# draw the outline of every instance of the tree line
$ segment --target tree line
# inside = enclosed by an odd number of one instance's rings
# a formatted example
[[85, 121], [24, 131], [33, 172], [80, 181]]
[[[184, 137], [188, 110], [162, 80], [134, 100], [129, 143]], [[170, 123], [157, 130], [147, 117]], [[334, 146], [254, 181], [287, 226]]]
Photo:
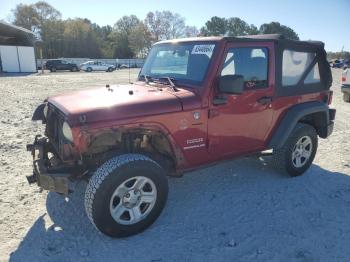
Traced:
[[341, 51], [339, 52], [327, 52], [327, 58], [328, 60], [341, 59], [349, 59], [350, 61], [350, 52], [346, 51]]
[[298, 40], [299, 38], [296, 32], [292, 29], [277, 22], [273, 22], [262, 24], [259, 28], [253, 24], [249, 24], [243, 20], [237, 17], [225, 18], [215, 16], [208, 20], [203, 27], [199, 29], [195, 26], [187, 25], [185, 18], [178, 14], [170, 11], [159, 11], [149, 12], [143, 20], [134, 15], [124, 16], [118, 20], [113, 26], [108, 25], [101, 26], [85, 18], [79, 18], [62, 20], [62, 13], [46, 2], [40, 1], [33, 4], [19, 4], [12, 11], [14, 24], [28, 29], [34, 31], [38, 38], [42, 40], [43, 58], [72, 57], [99, 58], [126, 58], [145, 57], [150, 49], [153, 43], [162, 40], [184, 37], [203, 36], [231, 36], [246, 35], [279, 33], [290, 39]]

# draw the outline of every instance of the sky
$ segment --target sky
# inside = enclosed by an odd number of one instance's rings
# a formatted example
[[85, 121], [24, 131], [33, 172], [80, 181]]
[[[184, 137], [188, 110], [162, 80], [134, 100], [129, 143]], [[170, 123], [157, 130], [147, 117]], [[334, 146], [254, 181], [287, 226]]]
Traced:
[[[255, 24], [258, 28], [261, 24], [273, 21], [277, 21], [292, 28], [299, 36], [303, 40], [319, 40], [325, 42], [326, 51], [341, 51], [343, 47], [345, 51], [350, 51], [350, 25], [349, 20], [350, 0], [259, 0], [206, 0], [137, 0], [131, 1], [109, 0], [58, 0], [60, 1], [45, 0], [62, 13], [63, 19], [80, 17], [86, 18], [100, 25], [112, 25], [120, 18], [125, 15], [129, 15], [133, 14], [143, 19], [149, 11], [159, 10], [160, 11], [167, 10], [178, 13], [186, 19], [186, 24], [201, 27], [213, 16], [226, 17], [238, 17], [250, 24]], [[11, 21], [11, 11], [16, 5], [21, 3], [28, 4], [38, 2], [30, 0], [0, 0], [0, 20]]]

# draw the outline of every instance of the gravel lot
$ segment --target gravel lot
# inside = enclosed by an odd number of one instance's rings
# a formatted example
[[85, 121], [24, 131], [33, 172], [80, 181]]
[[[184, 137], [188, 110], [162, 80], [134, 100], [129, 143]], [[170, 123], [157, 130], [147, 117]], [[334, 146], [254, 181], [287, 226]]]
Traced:
[[[333, 88], [334, 92], [333, 105], [337, 110], [335, 131], [329, 139], [321, 140], [315, 163], [303, 177], [291, 178], [280, 174], [269, 168], [264, 161], [253, 158], [240, 159], [187, 174], [182, 178], [169, 178], [170, 190], [168, 203], [163, 213], [153, 226], [141, 234], [125, 239], [112, 239], [97, 232], [87, 219], [83, 205], [84, 183], [78, 184], [68, 203], [55, 193], [40, 192], [36, 186], [29, 186], [24, 177], [32, 172], [30, 153], [25, 152], [25, 145], [33, 140], [34, 135], [43, 131], [41, 124], [31, 122], [31, 115], [36, 106], [47, 96], [88, 86], [128, 82], [128, 70], [109, 73], [50, 73], [18, 77], [0, 77], [1, 104], [0, 129], [0, 261], [107, 261], [322, 261], [349, 261], [350, 253], [350, 120], [350, 105], [342, 101], [339, 82], [341, 70], [333, 70], [334, 83]], [[135, 78], [137, 71], [133, 70], [131, 76]]]

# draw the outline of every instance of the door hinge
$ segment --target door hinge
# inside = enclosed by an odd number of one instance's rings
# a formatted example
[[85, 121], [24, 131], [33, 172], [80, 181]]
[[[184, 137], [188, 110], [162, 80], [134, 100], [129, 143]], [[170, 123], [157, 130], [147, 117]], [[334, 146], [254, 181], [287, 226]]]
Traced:
[[214, 109], [210, 109], [208, 112], [208, 116], [209, 120], [211, 118], [213, 118], [220, 115], [220, 114], [219, 110]]

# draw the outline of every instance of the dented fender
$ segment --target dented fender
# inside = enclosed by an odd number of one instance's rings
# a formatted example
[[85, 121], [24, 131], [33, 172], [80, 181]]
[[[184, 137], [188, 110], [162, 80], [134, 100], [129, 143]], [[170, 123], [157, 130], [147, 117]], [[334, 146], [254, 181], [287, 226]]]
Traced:
[[119, 137], [123, 134], [131, 133], [140, 130], [146, 130], [150, 132], [159, 133], [161, 134], [168, 140], [170, 148], [177, 162], [177, 169], [187, 165], [186, 159], [181, 149], [177, 144], [174, 138], [169, 131], [165, 127], [160, 124], [154, 123], [134, 123], [132, 124], [128, 124], [101, 128], [97, 127], [90, 126], [90, 129], [85, 126], [77, 127], [72, 128], [74, 138], [74, 143], [81, 153], [88, 152], [90, 146], [95, 143], [101, 139], [103, 140], [103, 143], [112, 138], [112, 134], [114, 133], [117, 135], [114, 137]]

